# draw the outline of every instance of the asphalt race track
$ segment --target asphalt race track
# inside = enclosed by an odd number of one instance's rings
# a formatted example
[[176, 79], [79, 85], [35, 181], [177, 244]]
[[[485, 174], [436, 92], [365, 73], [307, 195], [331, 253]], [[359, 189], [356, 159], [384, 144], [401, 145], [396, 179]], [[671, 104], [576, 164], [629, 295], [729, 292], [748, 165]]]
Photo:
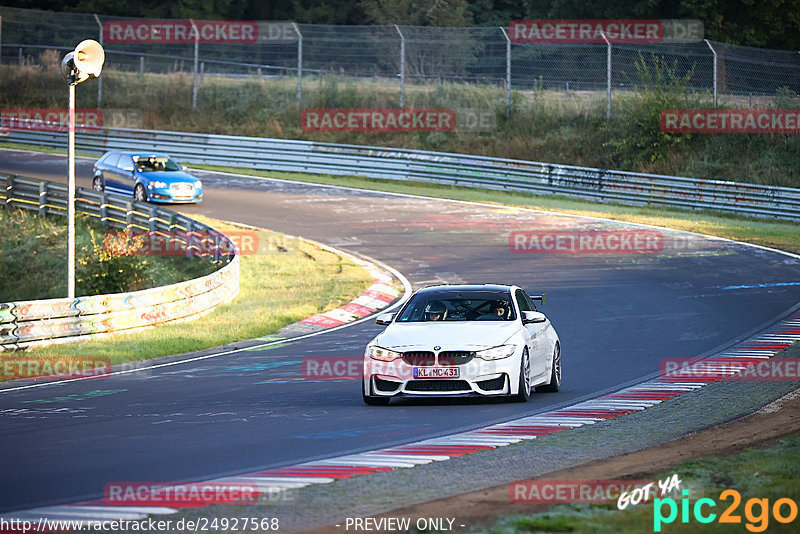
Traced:
[[[784, 314], [800, 302], [800, 286], [778, 284], [800, 280], [800, 260], [768, 250], [700, 236], [663, 231], [664, 249], [651, 253], [597, 254], [518, 254], [509, 249], [509, 234], [516, 230], [576, 231], [585, 230], [628, 231], [634, 227], [547, 213], [311, 185], [197, 172], [206, 187], [204, 203], [178, 209], [299, 235], [384, 262], [404, 274], [415, 288], [439, 282], [516, 283], [534, 293], [547, 292], [546, 311], [562, 339], [564, 386], [558, 394], [535, 394], [527, 404], [480, 400], [400, 401], [387, 408], [363, 406], [357, 380], [311, 382], [300, 379], [300, 362], [307, 356], [360, 356], [367, 341], [381, 329], [370, 321], [289, 343], [95, 381], [82, 381], [0, 392], [0, 457], [4, 483], [0, 487], [0, 512], [101, 497], [105, 483], [116, 481], [186, 481], [257, 470], [419, 440], [543, 411], [657, 373], [661, 358], [695, 356], [727, 345]], [[67, 167], [63, 157], [0, 150], [0, 171], [63, 182]], [[79, 186], [90, 187], [91, 161], [78, 159]]]

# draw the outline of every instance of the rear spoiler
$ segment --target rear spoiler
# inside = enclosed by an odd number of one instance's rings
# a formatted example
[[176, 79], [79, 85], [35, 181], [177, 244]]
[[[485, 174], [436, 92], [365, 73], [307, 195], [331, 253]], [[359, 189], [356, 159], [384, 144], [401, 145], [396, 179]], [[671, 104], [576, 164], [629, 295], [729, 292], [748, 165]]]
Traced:
[[543, 306], [545, 303], [546, 295], [547, 294], [543, 293], [540, 295], [532, 295], [530, 296], [532, 300], [537, 301], [539, 301]]

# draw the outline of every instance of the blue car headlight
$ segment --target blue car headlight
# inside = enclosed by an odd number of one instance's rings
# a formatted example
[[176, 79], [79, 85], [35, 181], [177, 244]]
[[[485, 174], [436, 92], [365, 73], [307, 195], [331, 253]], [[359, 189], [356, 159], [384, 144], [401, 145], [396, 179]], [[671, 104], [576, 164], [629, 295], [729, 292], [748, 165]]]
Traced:
[[164, 189], [168, 187], [166, 183], [161, 181], [154, 181], [149, 183], [149, 188], [152, 189], [154, 188], [159, 189]]

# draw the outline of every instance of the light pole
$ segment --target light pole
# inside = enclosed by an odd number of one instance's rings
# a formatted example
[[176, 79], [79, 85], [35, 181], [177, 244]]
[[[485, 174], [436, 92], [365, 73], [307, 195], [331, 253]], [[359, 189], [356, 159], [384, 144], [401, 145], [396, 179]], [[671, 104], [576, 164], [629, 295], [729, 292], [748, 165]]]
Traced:
[[67, 202], [68, 212], [68, 275], [67, 284], [68, 298], [75, 299], [75, 229], [74, 225], [75, 207], [75, 85], [88, 79], [98, 77], [101, 72], [105, 57], [103, 48], [98, 42], [88, 39], [78, 44], [74, 51], [66, 54], [61, 63], [61, 69], [69, 84], [68, 141], [68, 198]]

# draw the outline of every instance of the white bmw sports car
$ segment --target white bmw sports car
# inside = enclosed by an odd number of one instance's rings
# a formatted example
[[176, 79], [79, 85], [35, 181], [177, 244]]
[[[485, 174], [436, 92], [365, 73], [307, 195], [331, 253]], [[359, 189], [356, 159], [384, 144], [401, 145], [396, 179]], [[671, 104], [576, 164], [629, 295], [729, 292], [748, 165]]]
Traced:
[[544, 295], [531, 297], [519, 287], [502, 285], [439, 285], [418, 290], [399, 312], [379, 315], [376, 322], [388, 327], [367, 345], [364, 357], [363, 400], [368, 405], [387, 405], [393, 396], [506, 396], [519, 401], [527, 401], [533, 387], [538, 391], [558, 391], [561, 383], [561, 358], [559, 338], [547, 317], [536, 309], [534, 300], [544, 302]]

